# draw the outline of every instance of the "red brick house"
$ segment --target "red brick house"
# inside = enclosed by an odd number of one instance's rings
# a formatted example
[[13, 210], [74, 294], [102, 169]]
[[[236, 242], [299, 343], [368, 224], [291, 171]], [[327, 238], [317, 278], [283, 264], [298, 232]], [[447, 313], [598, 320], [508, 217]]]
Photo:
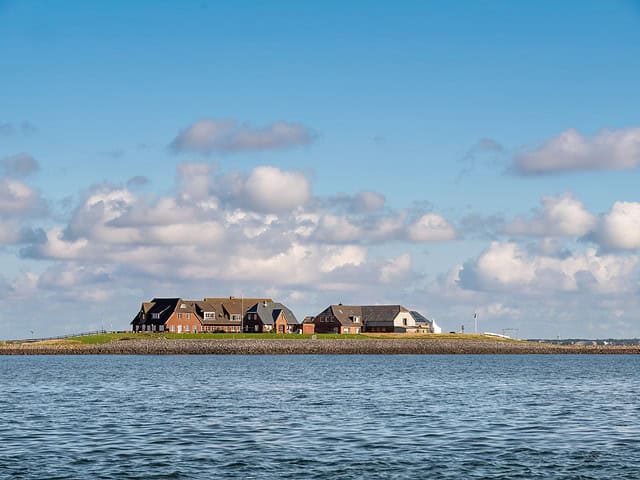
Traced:
[[315, 333], [325, 333], [358, 334], [364, 332], [380, 332], [413, 333], [417, 331], [416, 321], [411, 312], [401, 305], [345, 305], [339, 304], [330, 306], [313, 318]]
[[165, 331], [165, 325], [171, 316], [175, 312], [177, 304], [182, 300], [178, 298], [155, 298], [150, 302], [143, 302], [140, 310], [131, 323], [133, 332], [160, 332]]
[[300, 325], [297, 319], [291, 310], [281, 303], [275, 302], [258, 302], [248, 310], [244, 324], [244, 332], [250, 332], [263, 333], [267, 332], [284, 333], [294, 333], [300, 330]]
[[269, 304], [274, 302], [270, 299], [244, 298], [228, 297], [224, 298], [208, 297], [202, 301], [194, 300], [184, 300], [180, 298], [155, 298], [150, 302], [143, 302], [140, 310], [131, 323], [133, 332], [156, 332], [191, 333], [214, 332], [239, 333], [243, 330], [243, 325], [247, 318], [247, 311], [258, 304]]
[[329, 306], [313, 319], [315, 333], [329, 333], [352, 334], [358, 334], [362, 332], [362, 308], [359, 306], [348, 306], [340, 304]]
[[303, 321], [302, 326], [302, 333], [305, 334], [315, 334], [315, 329], [314, 318], [316, 317], [310, 316], [306, 316]]

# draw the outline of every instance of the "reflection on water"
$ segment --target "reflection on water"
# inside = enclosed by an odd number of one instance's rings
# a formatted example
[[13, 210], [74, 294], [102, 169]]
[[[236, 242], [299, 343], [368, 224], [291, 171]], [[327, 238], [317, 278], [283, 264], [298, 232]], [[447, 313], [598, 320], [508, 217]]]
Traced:
[[430, 478], [636, 478], [640, 477], [640, 357], [626, 356], [112, 356], [0, 357], [0, 478]]

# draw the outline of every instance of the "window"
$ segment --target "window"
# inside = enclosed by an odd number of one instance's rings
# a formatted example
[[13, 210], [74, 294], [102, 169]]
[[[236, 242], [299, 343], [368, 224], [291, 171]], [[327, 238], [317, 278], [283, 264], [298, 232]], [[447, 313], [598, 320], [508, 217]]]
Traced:
[[188, 325], [184, 326], [184, 330], [185, 332], [189, 332], [190, 331], [190, 327], [191, 326]]
[[171, 325], [170, 327], [170, 331], [173, 332], [175, 332], [175, 325]]
[[234, 321], [241, 321], [241, 315], [239, 314], [232, 314], [231, 316], [231, 320]]
[[403, 318], [403, 325], [406, 326], [407, 326], [407, 318]]
[[180, 307], [181, 309], [185, 309], [186, 308], [186, 304], [182, 303]]
[[349, 316], [349, 317], [351, 321], [355, 323], [359, 323], [360, 321], [360, 316], [352, 315]]
[[178, 313], [177, 316], [178, 319], [182, 319], [182, 313]]
[[186, 313], [186, 319], [189, 320], [190, 318], [190, 313]]
[[160, 317], [160, 313], [153, 313], [152, 316], [153, 319], [159, 319]]
[[344, 328], [344, 333], [347, 334], [349, 333], [349, 328], [347, 327]]
[[207, 319], [215, 319], [215, 312], [205, 312], [204, 314], [204, 318]]
[[355, 328], [354, 332], [355, 334], [359, 334], [360, 332], [360, 328]]

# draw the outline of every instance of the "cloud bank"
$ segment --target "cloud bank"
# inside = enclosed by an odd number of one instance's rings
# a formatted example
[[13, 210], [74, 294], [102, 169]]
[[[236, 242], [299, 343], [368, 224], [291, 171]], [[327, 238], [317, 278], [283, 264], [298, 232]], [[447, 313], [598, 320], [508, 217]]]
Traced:
[[640, 167], [640, 127], [616, 130], [603, 130], [590, 137], [584, 136], [574, 129], [569, 129], [549, 140], [533, 151], [516, 156], [513, 165], [517, 172], [527, 175], [535, 175], [588, 170], [623, 170], [636, 168]]
[[267, 150], [279, 150], [312, 143], [316, 135], [308, 128], [300, 124], [285, 122], [276, 122], [261, 128], [257, 128], [247, 124], [241, 124], [235, 119], [214, 119], [206, 118], [195, 122], [179, 133], [170, 145], [170, 149], [177, 153], [192, 152], [208, 155], [214, 153], [234, 153]]

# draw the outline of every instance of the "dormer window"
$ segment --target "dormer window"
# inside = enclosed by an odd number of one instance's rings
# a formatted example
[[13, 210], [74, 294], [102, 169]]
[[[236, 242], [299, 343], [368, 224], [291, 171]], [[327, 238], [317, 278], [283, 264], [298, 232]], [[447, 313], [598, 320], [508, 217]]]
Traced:
[[216, 314], [214, 313], [216, 312], [204, 312], [204, 318], [207, 319], [215, 319]]
[[186, 304], [182, 303], [180, 307], [181, 309], [185, 309], [187, 308]]
[[352, 322], [355, 323], [360, 323], [360, 316], [352, 315], [349, 316], [349, 317]]
[[239, 314], [231, 314], [230, 319], [233, 321], [241, 321], [241, 315]]
[[160, 313], [153, 313], [152, 315], [152, 319], [160, 319]]

